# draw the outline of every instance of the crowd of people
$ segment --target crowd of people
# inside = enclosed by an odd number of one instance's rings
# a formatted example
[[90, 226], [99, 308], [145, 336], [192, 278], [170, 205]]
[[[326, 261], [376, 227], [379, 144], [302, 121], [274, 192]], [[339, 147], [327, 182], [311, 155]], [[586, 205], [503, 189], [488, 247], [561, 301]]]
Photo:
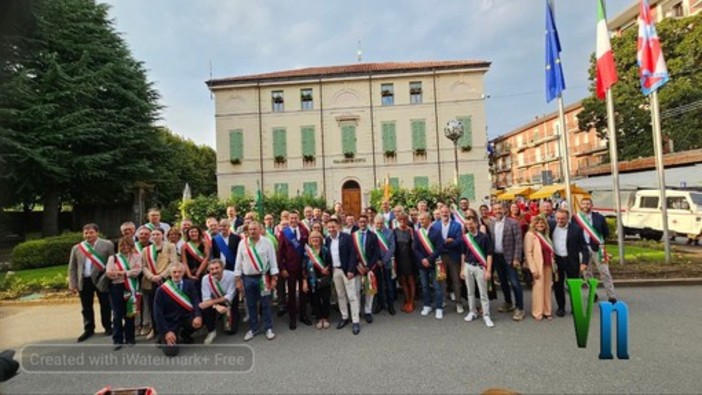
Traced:
[[[94, 297], [98, 297], [102, 326], [113, 341], [115, 350], [135, 344], [137, 335], [156, 340], [166, 355], [177, 355], [179, 344], [193, 343], [193, 334], [205, 326], [204, 344], [211, 344], [217, 336], [217, 324], [221, 321], [223, 333], [236, 334], [241, 321], [249, 324], [243, 340], [249, 341], [260, 333], [273, 340], [273, 305], [277, 305], [277, 317], [288, 316], [288, 329], [296, 331], [298, 323], [324, 330], [330, 328], [331, 305], [335, 304], [341, 316], [335, 327], [340, 330], [350, 325], [355, 336], [361, 332], [361, 317], [369, 325], [383, 309], [392, 317], [402, 289], [402, 312], [412, 315], [420, 298], [421, 315], [443, 319], [448, 303], [452, 305], [467, 322], [479, 319], [492, 328], [491, 301], [497, 299], [496, 284], [500, 286], [504, 300], [496, 310], [500, 313], [510, 313], [514, 322], [523, 320], [528, 312], [535, 320], [553, 319], [552, 288], [556, 302], [555, 316], [565, 316], [565, 278], [592, 277], [597, 271], [611, 302], [616, 302], [605, 246], [608, 230], [604, 217], [592, 210], [592, 200], [585, 198], [574, 216], [565, 208], [554, 210], [552, 201], [503, 203], [494, 201], [473, 210], [468, 199], [461, 199], [457, 206], [439, 203], [432, 212], [424, 200], [413, 207], [394, 206], [383, 200], [378, 211], [369, 206], [359, 217], [344, 213], [340, 205], [335, 205], [333, 213], [306, 206], [302, 213], [293, 210], [264, 216], [261, 223], [252, 211], [241, 217], [233, 206], [227, 207], [227, 218], [207, 218], [203, 228], [186, 219], [173, 228], [160, 220], [159, 210], [149, 210], [149, 221], [138, 228], [130, 221], [120, 227], [122, 237], [114, 242], [100, 237], [96, 223], [83, 226], [84, 241], [72, 248], [69, 264], [69, 288], [80, 296], [84, 326], [79, 343], [95, 335]], [[532, 288], [530, 311], [526, 312], [522, 282]], [[245, 314], [239, 317], [242, 302]]]

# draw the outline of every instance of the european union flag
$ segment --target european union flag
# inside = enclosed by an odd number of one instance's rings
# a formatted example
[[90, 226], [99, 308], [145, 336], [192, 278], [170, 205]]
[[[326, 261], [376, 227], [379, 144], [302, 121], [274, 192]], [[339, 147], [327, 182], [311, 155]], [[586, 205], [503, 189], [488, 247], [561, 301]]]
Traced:
[[545, 37], [546, 45], [545, 58], [546, 96], [547, 102], [551, 102], [555, 98], [561, 95], [562, 91], [566, 88], [560, 56], [561, 47], [551, 5], [550, 0], [546, 0], [546, 28]]

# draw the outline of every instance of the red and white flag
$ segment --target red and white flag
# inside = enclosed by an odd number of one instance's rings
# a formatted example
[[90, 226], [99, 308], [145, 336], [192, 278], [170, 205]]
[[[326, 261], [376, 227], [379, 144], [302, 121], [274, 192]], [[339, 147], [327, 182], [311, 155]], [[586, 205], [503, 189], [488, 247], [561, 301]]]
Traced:
[[666, 83], [670, 79], [665, 63], [659, 40], [651, 14], [648, 0], [641, 0], [640, 14], [638, 20], [639, 27], [637, 51], [637, 61], [640, 69], [639, 73], [640, 77], [642, 93], [648, 95], [655, 91]]
[[611, 47], [604, 3], [604, 0], [598, 0], [597, 32], [596, 51], [596, 56], [597, 60], [596, 67], [596, 94], [599, 99], [604, 100], [606, 96], [606, 91], [617, 82], [618, 78], [612, 50]]

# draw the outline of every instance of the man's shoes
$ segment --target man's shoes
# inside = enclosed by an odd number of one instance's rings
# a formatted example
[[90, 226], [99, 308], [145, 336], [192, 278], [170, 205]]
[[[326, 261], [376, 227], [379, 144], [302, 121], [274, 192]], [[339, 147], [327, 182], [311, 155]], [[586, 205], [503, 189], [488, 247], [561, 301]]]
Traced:
[[299, 320], [299, 321], [308, 326], [312, 326], [313, 323], [312, 322], [307, 316], [301, 316]]
[[289, 329], [292, 330], [296, 330], [296, 322], [292, 321], [290, 321], [289, 325]]
[[204, 340], [203, 344], [207, 345], [211, 344], [216, 337], [216, 330], [208, 333]]
[[152, 328], [146, 336], [146, 340], [152, 340], [150, 339], [154, 338], [155, 334], [154, 328], [153, 330]]
[[350, 323], [349, 319], [343, 319], [338, 323], [337, 328], [338, 330], [342, 329]]
[[440, 320], [443, 319], [443, 309], [436, 309], [435, 314], [435, 318]]
[[255, 337], [256, 335], [253, 331], [249, 330], [245, 335], [244, 337], [244, 341], [249, 341]]
[[372, 310], [372, 314], [379, 314], [380, 312], [383, 308], [380, 304], [377, 304]]
[[277, 317], [282, 317], [287, 314], [287, 311], [284, 309], [280, 310], [278, 310], [277, 315]]
[[388, 313], [391, 315], [395, 315], [396, 313], [396, 312], [393, 305], [392, 304], [388, 306]]
[[608, 301], [613, 304], [617, 303], [617, 299], [615, 298], [609, 298]]
[[117, 351], [121, 349], [124, 346], [120, 343], [115, 343], [113, 347], [113, 351]]
[[106, 329], [104, 333], [104, 336], [111, 336], [113, 335], [113, 331], [110, 327], [110, 329]]
[[464, 321], [469, 322], [470, 322], [476, 318], [477, 318], [477, 315], [475, 313], [471, 312], [469, 312], [464, 319]]
[[484, 319], [485, 325], [489, 328], [495, 327], [494, 326], [494, 324], [489, 316], [483, 316], [483, 321]]
[[520, 321], [524, 319], [525, 315], [523, 310], [519, 309], [515, 309], [514, 312], [512, 319], [515, 321]]
[[144, 326], [139, 333], [140, 336], [146, 336], [150, 333], [152, 332], [152, 328], [149, 326]]
[[452, 301], [456, 301], [456, 296], [454, 292], [451, 292], [450, 295], [450, 300]]
[[564, 317], [565, 315], [565, 309], [563, 308], [558, 308], [556, 312], [556, 315], [559, 317]]
[[365, 318], [366, 322], [370, 324], [371, 323], [373, 322], [373, 318], [372, 314], [365, 314]]
[[431, 313], [432, 309], [430, 306], [424, 306], [421, 312], [422, 317], [423, 316], [427, 316]]
[[352, 331], [354, 335], [358, 335], [360, 332], [360, 324], [356, 323], [355, 322], [352, 326]]
[[273, 340], [275, 337], [275, 333], [271, 330], [273, 329], [268, 329], [267, 331], [266, 329], [265, 335], [268, 341], [269, 340]]
[[504, 313], [513, 311], [516, 308], [510, 303], [504, 303], [498, 308], [498, 312]]
[[77, 340], [77, 342], [82, 342], [86, 340], [94, 335], [94, 332], [92, 331], [86, 331], [80, 335]]
[[464, 308], [462, 304], [460, 303], [459, 302], [456, 306], [457, 315], [458, 314], [463, 314], [464, 312]]

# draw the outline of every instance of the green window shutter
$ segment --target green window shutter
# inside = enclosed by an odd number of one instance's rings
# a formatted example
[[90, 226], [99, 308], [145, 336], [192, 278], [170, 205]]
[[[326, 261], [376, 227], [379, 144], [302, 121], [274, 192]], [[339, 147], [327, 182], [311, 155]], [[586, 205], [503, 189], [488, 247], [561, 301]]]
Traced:
[[421, 150], [426, 151], [426, 125], [424, 120], [416, 120], [411, 122], [412, 136], [412, 146], [414, 151]]
[[457, 117], [457, 120], [461, 122], [463, 125], [464, 130], [463, 135], [458, 141], [458, 146], [462, 149], [466, 150], [472, 148], [472, 116], [464, 116], [462, 117]]
[[317, 182], [306, 182], [304, 183], [303, 184], [303, 195], [314, 197], [318, 196], [317, 195]]
[[394, 189], [399, 189], [399, 178], [395, 177], [391, 177], [390, 179], [389, 177], [389, 185]]
[[419, 188], [428, 189], [429, 187], [429, 181], [428, 177], [424, 176], [415, 176], [414, 179], [414, 186], [415, 188]]
[[389, 122], [385, 123], [382, 123], [382, 133], [383, 153], [390, 153], [388, 152], [396, 153], [396, 130], [394, 122]]
[[475, 191], [474, 174], [464, 174], [459, 176], [459, 185], [460, 193], [459, 198], [466, 198], [472, 201], [475, 200]]
[[240, 163], [243, 159], [243, 130], [232, 130], [229, 135], [230, 139], [230, 161], [236, 164]]
[[277, 158], [282, 157], [280, 158], [286, 159], [287, 155], [286, 132], [286, 128], [273, 128], [273, 149], [274, 157]]
[[231, 196], [234, 197], [244, 197], [245, 195], [245, 187], [242, 185], [235, 185], [231, 186]]
[[315, 127], [301, 127], [302, 141], [302, 153], [304, 157], [309, 157], [307, 156], [315, 157]]
[[342, 128], [342, 149], [344, 154], [356, 154], [356, 127], [353, 125], [343, 125]]
[[286, 183], [275, 183], [274, 186], [274, 193], [278, 195], [282, 195], [283, 196], [288, 197], [288, 184]]

